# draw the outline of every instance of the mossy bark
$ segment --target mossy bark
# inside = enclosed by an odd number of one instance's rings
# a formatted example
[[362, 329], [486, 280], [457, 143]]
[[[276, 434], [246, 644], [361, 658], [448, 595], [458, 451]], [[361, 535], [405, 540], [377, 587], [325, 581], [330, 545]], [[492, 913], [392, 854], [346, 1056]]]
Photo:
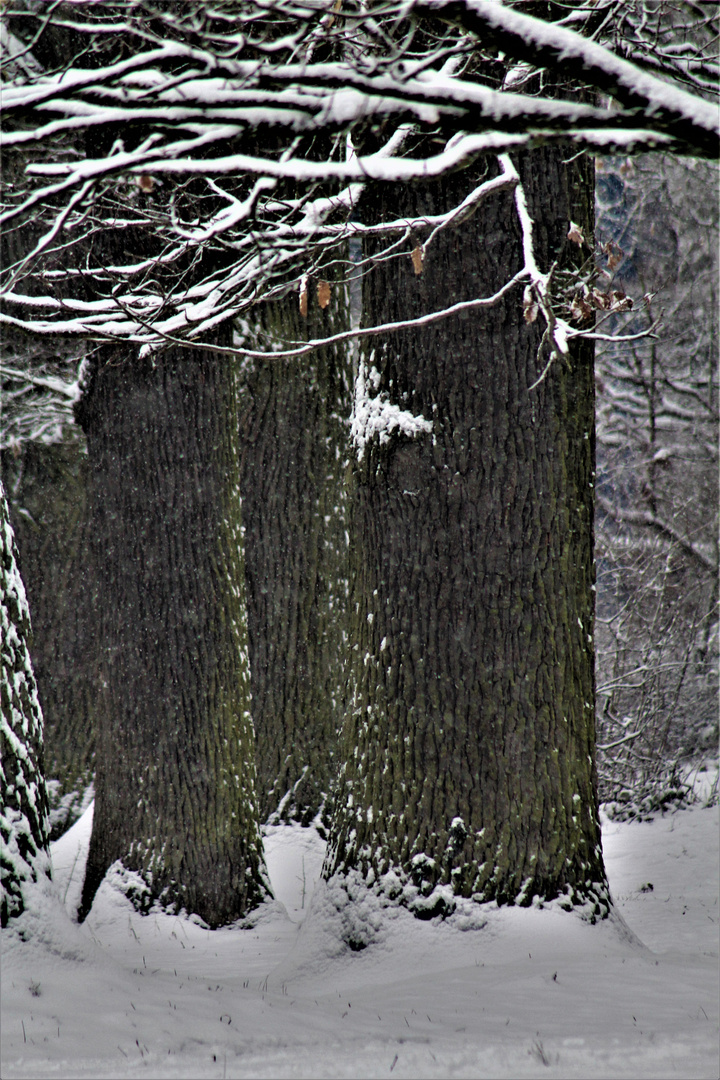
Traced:
[[71, 428], [62, 443], [46, 446], [39, 443], [22, 443], [17, 452], [3, 451], [2, 460], [11, 517], [17, 541], [19, 564], [33, 615], [32, 660], [44, 717], [45, 766], [50, 804], [50, 841], [57, 838], [78, 819], [93, 791], [96, 709], [98, 697], [97, 600], [87, 515], [87, 456], [81, 432]]
[[[297, 820], [306, 825], [326, 813], [336, 768], [336, 744], [344, 696], [347, 589], [347, 424], [351, 379], [349, 352], [345, 346], [321, 349], [299, 360], [244, 360], [240, 380], [241, 473], [253, 706], [257, 745], [258, 797], [261, 821]], [[316, 282], [310, 282], [308, 313], [302, 316], [296, 294], [283, 301], [260, 306], [253, 329], [242, 334], [241, 345], [271, 348], [283, 340], [299, 341], [331, 335], [345, 311], [344, 294], [335, 291], [324, 310], [316, 303]]]
[[258, 904], [268, 893], [257, 816], [241, 528], [236, 370], [233, 362], [210, 351], [173, 351], [142, 361], [108, 349], [95, 356], [77, 413], [87, 436], [91, 470], [90, 498], [101, 613], [99, 632], [103, 653], [102, 720], [98, 728], [95, 813], [80, 915], [86, 916], [100, 882], [114, 863], [140, 877], [135, 899], [142, 909], [157, 899], [167, 909], [197, 913], [212, 927], [233, 921]]
[[[420, 915], [442, 910], [439, 884], [475, 900], [530, 904], [534, 897], [591, 900], [596, 913], [605, 913], [608, 903], [600, 843], [594, 758], [593, 555], [594, 398], [592, 343], [572, 343], [569, 361], [556, 360], [538, 389], [531, 390], [545, 363], [537, 357], [542, 327], [524, 321], [520, 287], [496, 306], [377, 341], [365, 360], [381, 375], [377, 390], [403, 409], [432, 421], [432, 433], [409, 438], [395, 432], [383, 446], [371, 441], [356, 469], [352, 527], [354, 546], [351, 689], [341, 748], [343, 767], [325, 872], [328, 876], [358, 870], [371, 881], [393, 871]], [[427, 251], [421, 276], [414, 274], [411, 259], [377, 264], [365, 287], [366, 322], [390, 322], [494, 292], [522, 266], [521, 237], [511, 192], [490, 200], [471, 221], [439, 235]], [[541, 267], [573, 259], [566, 237], [571, 219], [592, 235], [592, 167], [583, 158], [566, 167], [557, 151], [541, 149], [518, 161], [535, 229], [536, 256]], [[394, 217], [443, 211], [467, 192], [468, 173], [440, 183], [374, 193], [384, 212]]]

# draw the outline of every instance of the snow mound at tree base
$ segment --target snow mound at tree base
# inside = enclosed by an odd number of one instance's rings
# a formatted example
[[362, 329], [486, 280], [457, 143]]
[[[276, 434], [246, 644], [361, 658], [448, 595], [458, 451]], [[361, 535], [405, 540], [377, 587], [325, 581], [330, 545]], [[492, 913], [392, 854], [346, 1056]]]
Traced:
[[553, 906], [527, 909], [473, 905], [479, 921], [470, 927], [455, 918], [420, 921], [402, 907], [371, 904], [354, 915], [372, 931], [365, 948], [354, 952], [345, 941], [345, 904], [335, 905], [331, 887], [319, 882], [325, 844], [313, 828], [276, 826], [265, 831], [266, 854], [276, 898], [249, 929], [208, 930], [192, 921], [159, 913], [140, 917], [118, 891], [102, 890], [84, 926], [78, 927], [61, 911], [61, 899], [73, 911], [89, 830], [87, 817], [53, 847], [56, 896], [37, 913], [32, 941], [9, 935], [3, 948], [2, 1077], [209, 1077], [540, 1077], [715, 1077], [718, 1042], [718, 807], [697, 806], [644, 823], [604, 821], [604, 852], [615, 908], [610, 918], [594, 926]]

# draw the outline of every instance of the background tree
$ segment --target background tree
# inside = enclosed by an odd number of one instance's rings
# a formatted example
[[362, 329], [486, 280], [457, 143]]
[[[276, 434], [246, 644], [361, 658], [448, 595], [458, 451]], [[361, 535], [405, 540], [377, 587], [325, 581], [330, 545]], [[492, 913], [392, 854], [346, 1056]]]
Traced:
[[[16, 538], [19, 564], [33, 617], [32, 660], [44, 717], [45, 764], [50, 808], [50, 839], [54, 839], [76, 820], [92, 799], [96, 686], [98, 663], [94, 622], [94, 593], [86, 509], [86, 450], [84, 437], [73, 421], [72, 407], [78, 395], [77, 372], [84, 347], [55, 340], [33, 341], [20, 331], [5, 327], [0, 342], [0, 454], [9, 510]], [[27, 238], [23, 231], [6, 229], [0, 238], [0, 263], [8, 268], [23, 258]], [[10, 168], [6, 160], [3, 173], [7, 184]]]
[[717, 356], [717, 204], [711, 194], [717, 186], [716, 168], [710, 164], [643, 156], [635, 160], [607, 160], [599, 173], [600, 238], [604, 245], [605, 273], [616, 285], [646, 296], [637, 313], [637, 326], [648, 325], [658, 310], [664, 316], [654, 337], [627, 343], [604, 342], [598, 356], [599, 409], [598, 656], [601, 793], [620, 813], [645, 813], [668, 799], [683, 797], [683, 764], [699, 758], [717, 742], [717, 494], [718, 389]]
[[18, 560], [33, 615], [32, 659], [44, 716], [44, 755], [49, 801], [50, 840], [55, 839], [74, 823], [89, 804], [93, 795], [95, 706], [97, 696], [96, 601], [90, 558], [89, 527], [86, 510], [87, 456], [82, 434], [72, 421], [73, 365], [51, 356], [41, 362], [37, 355], [27, 356], [5, 336], [8, 365], [3, 368], [2, 468], [18, 549]]
[[32, 886], [50, 875], [48, 844], [48, 802], [43, 769], [43, 721], [28, 646], [31, 633], [29, 613], [23, 584], [17, 565], [14, 538], [9, 519], [3, 484], [0, 479], [0, 617], [2, 670], [0, 674], [0, 868], [2, 872], [1, 925], [5, 927], [28, 908]]
[[[212, 925], [238, 918], [267, 893], [257, 824], [239, 498], [236, 364], [223, 361], [209, 375], [195, 357], [172, 359], [166, 354], [155, 378], [156, 361], [137, 361], [133, 354], [107, 350], [90, 356], [78, 413], [88, 438], [91, 469], [91, 528], [98, 569], [99, 637], [104, 652], [94, 825], [80, 915], [86, 915], [100, 881], [115, 862], [131, 875], [123, 885], [144, 908], [159, 898], [166, 906], [196, 911]], [[122, 260], [129, 244], [152, 251], [142, 207], [130, 237], [117, 228], [83, 250], [86, 259]], [[81, 48], [83, 28], [65, 23], [72, 51]], [[89, 132], [88, 146], [101, 153], [109, 134]], [[84, 274], [80, 288], [91, 304], [96, 293], [95, 281]], [[122, 51], [127, 43], [121, 30], [113, 43]], [[104, 9], [96, 29], [107, 26], [108, 9]]]

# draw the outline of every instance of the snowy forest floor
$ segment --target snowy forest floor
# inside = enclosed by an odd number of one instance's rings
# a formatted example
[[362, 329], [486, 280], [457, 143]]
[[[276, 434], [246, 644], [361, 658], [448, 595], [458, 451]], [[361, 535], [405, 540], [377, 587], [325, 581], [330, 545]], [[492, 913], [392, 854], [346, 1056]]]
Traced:
[[80, 928], [66, 917], [57, 895], [71, 912], [77, 904], [91, 825], [91, 810], [53, 848], [56, 893], [43, 896], [37, 913], [25, 923], [33, 936], [24, 944], [14, 932], [5, 935], [2, 960], [2, 1078], [76, 1078], [385, 1077], [710, 1078], [718, 1076], [718, 807], [696, 806], [641, 823], [603, 822], [603, 844], [616, 913], [596, 926], [556, 909], [498, 909], [490, 904], [442, 921], [420, 922], [403, 910], [359, 910], [374, 940], [358, 953], [342, 944], [349, 911], [335, 907], [333, 891], [319, 881], [324, 845], [314, 829], [278, 827], [267, 830], [265, 851], [277, 902], [267, 905], [251, 929], [208, 930], [188, 919], [159, 914], [140, 917], [112, 885], [103, 884], [87, 922]]

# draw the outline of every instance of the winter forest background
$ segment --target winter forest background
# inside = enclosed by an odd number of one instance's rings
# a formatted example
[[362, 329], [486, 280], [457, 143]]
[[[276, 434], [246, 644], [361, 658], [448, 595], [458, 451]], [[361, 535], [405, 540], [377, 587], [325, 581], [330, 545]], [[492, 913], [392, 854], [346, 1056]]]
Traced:
[[[717, 12], [714, 4], [592, 1], [583, 4], [442, 0], [405, 4], [64, 2], [8, 3], [2, 12], [2, 457], [3, 513], [2, 914], [13, 973], [34, 958], [53, 982], [51, 955], [96, 970], [98, 1001], [105, 974], [85, 945], [125, 923], [139, 943], [151, 918], [161, 941], [210, 927], [242, 968], [251, 932], [280, 989], [306, 977], [305, 1000], [364, 960], [367, 984], [391, 1011], [386, 971], [431, 961], [430, 1001], [455, 999], [435, 964], [443, 954], [461, 965], [468, 935], [490, 935], [480, 952], [518, 998], [507, 938], [552, 952], [575, 938], [610, 996], [624, 950], [657, 949], [651, 921], [643, 945], [623, 926], [619, 838], [651, 837], [640, 828], [717, 807], [718, 683], [718, 197]], [[350, 1042], [331, 1024], [341, 1058], [293, 1057], [301, 1029], [274, 1043], [278, 1075], [336, 1075], [387, 1074], [383, 1047], [361, 1027]], [[600, 1022], [593, 1049], [549, 1055], [540, 1037], [518, 1055], [479, 1057], [464, 1041], [458, 1075], [519, 1075], [518, 1067], [591, 1071], [610, 1035]], [[664, 1053], [603, 1058], [612, 1075], [660, 1075], [684, 1059], [702, 1076], [713, 1044], [681, 1031]], [[448, 1012], [436, 1063], [402, 1060], [397, 1075], [446, 1075], [452, 1039]], [[171, 1070], [135, 1041], [148, 1075], [191, 1075], [200, 1058], [179, 1056]], [[664, 1017], [657, 975], [631, 979], [619, 1009], [637, 991]], [[696, 910], [706, 910], [716, 871], [695, 866]], [[277, 1037], [266, 1016], [261, 977], [257, 1045]], [[88, 1067], [116, 1076], [96, 1045]], [[621, 878], [637, 899], [654, 886]], [[156, 969], [177, 971], [165, 944]], [[663, 978], [693, 979], [679, 962]], [[677, 826], [708, 844], [700, 824]], [[241, 978], [228, 959], [221, 979]], [[296, 965], [270, 943], [283, 939]]]

